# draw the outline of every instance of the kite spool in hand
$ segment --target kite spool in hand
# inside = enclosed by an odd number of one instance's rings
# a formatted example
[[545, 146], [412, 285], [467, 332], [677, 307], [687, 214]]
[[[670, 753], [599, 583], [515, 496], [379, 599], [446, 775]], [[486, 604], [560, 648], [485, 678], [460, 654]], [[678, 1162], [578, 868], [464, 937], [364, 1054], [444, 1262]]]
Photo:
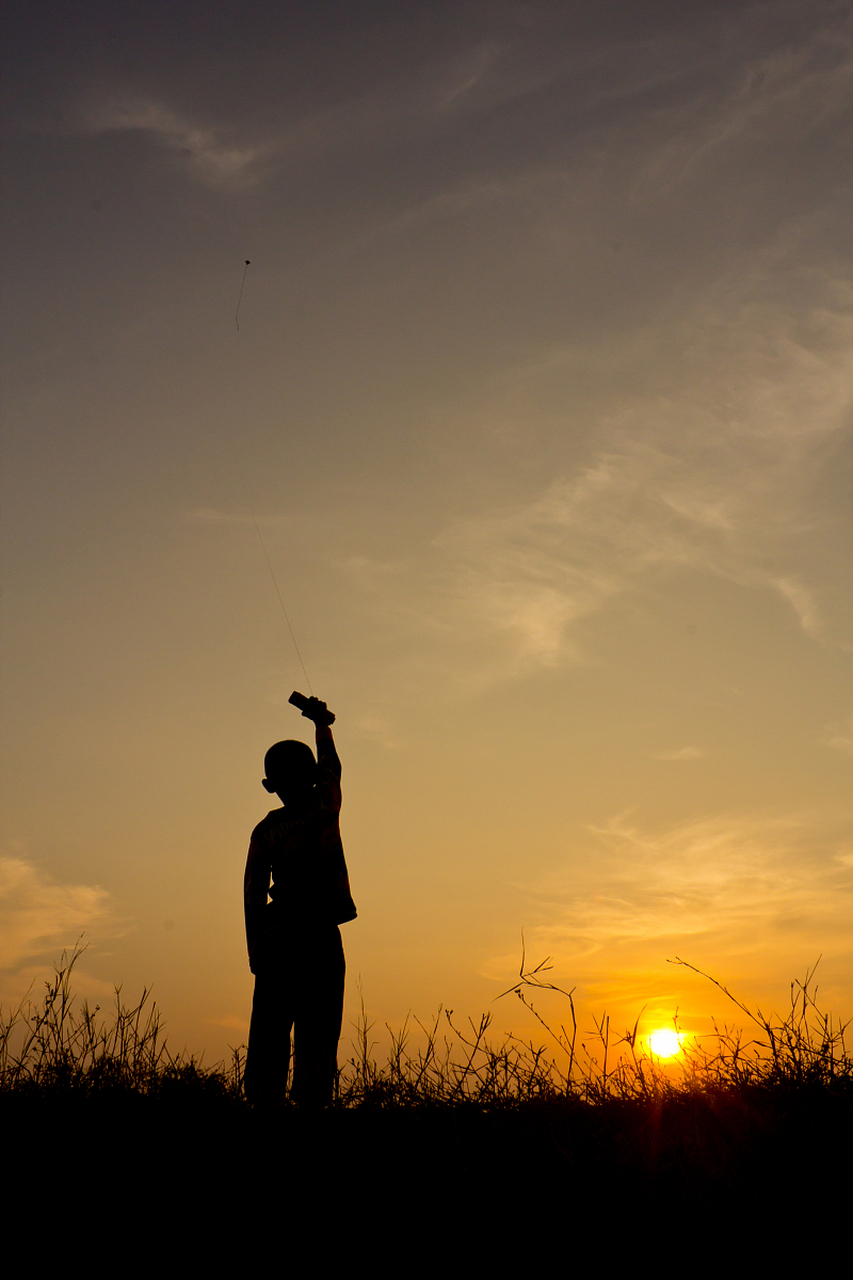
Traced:
[[318, 724], [333, 725], [336, 716], [328, 710], [325, 703], [314, 697], [309, 698], [295, 690], [290, 696], [289, 703], [300, 709], [304, 717], [308, 718]]

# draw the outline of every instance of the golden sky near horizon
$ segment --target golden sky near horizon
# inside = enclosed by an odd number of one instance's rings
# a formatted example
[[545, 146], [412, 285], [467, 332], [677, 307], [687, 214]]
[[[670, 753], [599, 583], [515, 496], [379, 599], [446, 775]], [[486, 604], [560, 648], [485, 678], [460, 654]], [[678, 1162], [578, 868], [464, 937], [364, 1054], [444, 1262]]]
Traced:
[[251, 990], [243, 936], [241, 882], [249, 832], [270, 806], [259, 782], [270, 742], [311, 732], [286, 699], [306, 683], [264, 557], [268, 555], [314, 691], [333, 707], [344, 772], [343, 836], [359, 919], [343, 929], [349, 973], [344, 1042], [362, 997], [377, 1028], [444, 1007], [533, 1034], [518, 1002], [490, 1003], [518, 974], [522, 929], [530, 962], [548, 957], [587, 1021], [606, 1008], [617, 1026], [672, 1021], [700, 1030], [733, 1012], [710, 986], [667, 960], [680, 955], [761, 1007], [786, 1004], [789, 984], [818, 959], [822, 1003], [853, 1014], [851, 768], [853, 288], [850, 233], [853, 12], [834, 0], [620, 3], [270, 4], [101, 8], [40, 3], [7, 16], [4, 134], [3, 698], [0, 1001], [13, 1001], [83, 934], [78, 988], [92, 999], [152, 986], [173, 1043], [218, 1060], [246, 1036]]

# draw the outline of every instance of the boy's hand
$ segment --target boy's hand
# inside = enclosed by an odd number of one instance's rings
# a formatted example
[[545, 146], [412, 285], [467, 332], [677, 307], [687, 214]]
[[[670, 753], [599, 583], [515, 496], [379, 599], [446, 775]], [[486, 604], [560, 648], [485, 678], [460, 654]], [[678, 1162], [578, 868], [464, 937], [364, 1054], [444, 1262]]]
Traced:
[[[294, 704], [301, 708], [302, 715], [312, 721], [317, 725], [331, 726], [335, 720], [335, 715], [328, 710], [326, 703], [313, 696], [309, 698], [301, 698], [299, 702]], [[290, 702], [294, 701], [292, 696]]]

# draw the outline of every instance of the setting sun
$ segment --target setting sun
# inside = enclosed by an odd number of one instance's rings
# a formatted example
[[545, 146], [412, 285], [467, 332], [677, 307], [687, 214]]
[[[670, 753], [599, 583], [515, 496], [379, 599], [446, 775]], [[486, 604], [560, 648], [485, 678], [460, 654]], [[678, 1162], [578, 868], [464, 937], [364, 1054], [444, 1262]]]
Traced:
[[683, 1036], [671, 1028], [663, 1028], [650, 1033], [648, 1038], [650, 1052], [655, 1056], [661, 1058], [671, 1058], [680, 1052]]

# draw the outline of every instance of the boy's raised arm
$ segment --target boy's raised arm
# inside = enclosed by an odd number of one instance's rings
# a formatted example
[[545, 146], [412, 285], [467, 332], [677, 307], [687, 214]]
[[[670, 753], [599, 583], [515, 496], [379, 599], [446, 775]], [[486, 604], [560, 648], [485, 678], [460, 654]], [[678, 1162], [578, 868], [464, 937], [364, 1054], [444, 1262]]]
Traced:
[[308, 698], [295, 692], [288, 701], [300, 708], [303, 716], [314, 722], [318, 764], [323, 768], [328, 769], [339, 778], [341, 774], [341, 763], [336, 750], [331, 727], [336, 717], [328, 708], [326, 703], [315, 697]]

